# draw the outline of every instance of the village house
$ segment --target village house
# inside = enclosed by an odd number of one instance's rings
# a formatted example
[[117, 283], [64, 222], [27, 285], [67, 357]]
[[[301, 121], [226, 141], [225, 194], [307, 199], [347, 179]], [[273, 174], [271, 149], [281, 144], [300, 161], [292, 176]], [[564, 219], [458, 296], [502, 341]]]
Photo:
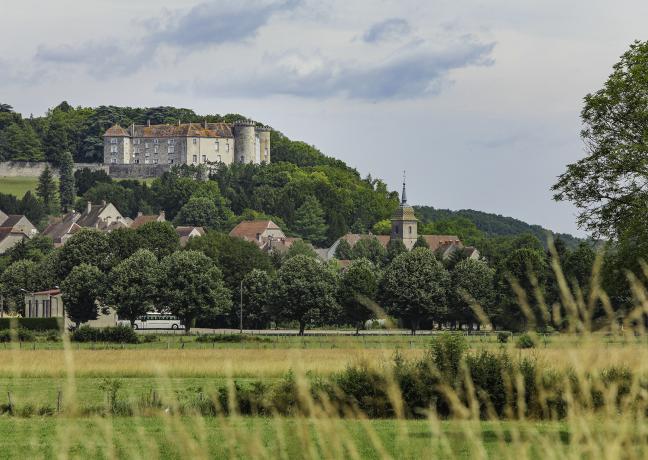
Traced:
[[145, 215], [141, 212], [139, 212], [136, 218], [132, 222], [129, 226], [130, 228], [135, 230], [146, 223], [151, 222], [165, 222], [166, 220], [165, 211], [161, 211], [158, 215]]
[[176, 232], [180, 239], [180, 246], [185, 247], [191, 238], [198, 237], [206, 235], [203, 227], [191, 226], [180, 226], [176, 228]]
[[254, 220], [252, 221], [244, 221], [238, 224], [235, 228], [230, 231], [229, 235], [238, 238], [254, 243], [262, 250], [267, 252], [274, 251], [283, 252], [287, 250], [298, 238], [287, 237], [278, 225], [270, 220]]
[[61, 247], [71, 236], [82, 228], [89, 228], [104, 231], [111, 231], [117, 228], [121, 228], [128, 227], [131, 223], [130, 219], [124, 218], [113, 204], [102, 201], [102, 203], [97, 205], [88, 202], [83, 212], [73, 211], [60, 218], [56, 219], [48, 225], [43, 234], [52, 238], [55, 247]]
[[8, 215], [0, 210], [0, 254], [3, 254], [17, 244], [26, 239], [30, 238], [38, 233], [38, 232], [34, 225], [23, 215]]
[[[42, 291], [26, 293], [24, 297], [25, 300], [23, 317], [28, 318], [64, 318], [66, 329], [74, 325], [65, 314], [64, 305], [61, 290], [57, 288]], [[106, 313], [99, 312], [97, 319], [89, 321], [83, 324], [93, 327], [111, 327], [117, 325], [117, 316], [115, 310], [111, 310]]]

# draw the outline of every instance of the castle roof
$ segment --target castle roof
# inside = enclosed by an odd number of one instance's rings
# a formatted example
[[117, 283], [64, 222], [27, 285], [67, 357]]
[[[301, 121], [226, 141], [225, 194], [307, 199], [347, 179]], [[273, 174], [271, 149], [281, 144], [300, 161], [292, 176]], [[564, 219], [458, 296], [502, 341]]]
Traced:
[[129, 134], [126, 129], [122, 128], [119, 124], [116, 124], [111, 127], [105, 132], [104, 136], [109, 137], [127, 137], [130, 135]]

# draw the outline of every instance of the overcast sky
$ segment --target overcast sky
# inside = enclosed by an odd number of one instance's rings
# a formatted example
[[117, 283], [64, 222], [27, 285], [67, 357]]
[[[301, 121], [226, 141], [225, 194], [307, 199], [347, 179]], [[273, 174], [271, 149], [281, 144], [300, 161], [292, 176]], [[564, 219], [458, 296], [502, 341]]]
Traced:
[[579, 115], [583, 95], [601, 87], [615, 62], [634, 39], [647, 39], [648, 2], [644, 0], [481, 0], [232, 0], [220, 1], [116, 0], [0, 0], [0, 102], [9, 103], [26, 116], [41, 114], [64, 99], [73, 105], [179, 106], [193, 109], [198, 113], [240, 113], [269, 124], [294, 139], [303, 140], [373, 176], [385, 179], [392, 189], [400, 189], [402, 170], [407, 170], [409, 202], [443, 208], [470, 208], [511, 216], [557, 230], [578, 234], [571, 205], [553, 203], [549, 189], [566, 165], [582, 156]]

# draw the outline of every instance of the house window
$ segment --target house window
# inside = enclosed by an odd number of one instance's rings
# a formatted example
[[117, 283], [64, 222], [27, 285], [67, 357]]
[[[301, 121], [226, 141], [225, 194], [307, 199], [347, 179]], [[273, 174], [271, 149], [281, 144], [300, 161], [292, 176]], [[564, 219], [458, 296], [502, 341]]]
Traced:
[[196, 145], [198, 140], [197, 138], [193, 138], [193, 144]]
[[242, 154], [240, 157], [240, 162], [244, 162], [245, 160], [245, 158]]
[[230, 150], [230, 148], [229, 141], [226, 145], [226, 151], [229, 152]]
[[219, 142], [217, 141], [215, 141], [215, 150], [218, 151], [219, 151]]
[[150, 157], [150, 152], [145, 152], [145, 157]]
[[207, 157], [206, 155], [202, 155], [202, 159], [203, 163], [206, 163], [207, 161]]
[[193, 155], [193, 163], [197, 163], [197, 155]]
[[223, 161], [221, 159], [221, 155], [217, 155], [217, 161], [219, 162]]
[[115, 138], [111, 138], [110, 143], [113, 144], [117, 144], [117, 139]]
[[168, 150], [169, 153], [173, 153], [175, 152], [175, 148], [174, 145], [169, 145]]

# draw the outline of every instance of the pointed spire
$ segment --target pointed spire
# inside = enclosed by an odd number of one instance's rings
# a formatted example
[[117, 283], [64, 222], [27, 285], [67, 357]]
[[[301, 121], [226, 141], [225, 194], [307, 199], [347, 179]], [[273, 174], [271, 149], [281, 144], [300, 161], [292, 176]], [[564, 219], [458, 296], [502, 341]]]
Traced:
[[406, 178], [405, 171], [403, 171], [403, 186], [401, 198], [401, 205], [403, 205], [407, 204], [406, 189]]

